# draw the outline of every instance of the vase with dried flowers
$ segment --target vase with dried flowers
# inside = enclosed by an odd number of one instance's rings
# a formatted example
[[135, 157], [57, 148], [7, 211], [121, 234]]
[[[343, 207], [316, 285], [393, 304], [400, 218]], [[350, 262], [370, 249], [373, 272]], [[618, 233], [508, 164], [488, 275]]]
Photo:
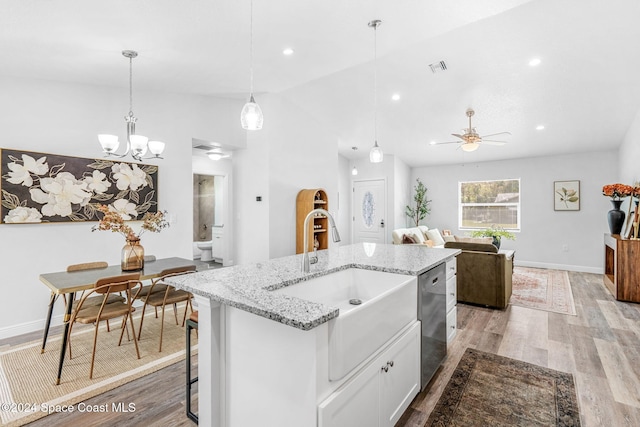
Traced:
[[154, 213], [145, 213], [142, 219], [142, 223], [141, 230], [136, 234], [131, 226], [125, 223], [123, 216], [115, 210], [105, 205], [100, 205], [96, 208], [103, 213], [103, 217], [98, 224], [92, 227], [92, 231], [110, 231], [119, 233], [126, 237], [126, 245], [122, 248], [121, 259], [121, 267], [123, 271], [134, 271], [144, 269], [144, 249], [140, 244], [140, 237], [145, 231], [158, 232], [170, 225], [166, 219], [167, 213], [161, 211]]
[[624, 224], [625, 212], [620, 209], [621, 204], [625, 198], [633, 194], [634, 188], [633, 186], [617, 183], [603, 186], [602, 193], [604, 195], [610, 197], [614, 208], [608, 212], [608, 220], [610, 231], [612, 235], [619, 235]]

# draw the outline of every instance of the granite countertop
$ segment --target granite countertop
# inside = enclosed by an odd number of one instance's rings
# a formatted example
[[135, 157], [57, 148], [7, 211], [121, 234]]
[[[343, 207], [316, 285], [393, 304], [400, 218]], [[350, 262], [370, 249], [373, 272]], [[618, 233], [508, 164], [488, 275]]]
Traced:
[[311, 264], [310, 273], [302, 273], [301, 268], [302, 254], [268, 260], [260, 263], [234, 266], [218, 269], [207, 270], [187, 275], [169, 278], [167, 282], [174, 286], [223, 304], [238, 308], [281, 323], [304, 330], [309, 330], [338, 316], [339, 309], [300, 299], [271, 291], [310, 279], [348, 268], [357, 268], [417, 276], [444, 261], [457, 255], [461, 251], [457, 249], [431, 248], [414, 245], [396, 245], [360, 243], [318, 251], [318, 263]]

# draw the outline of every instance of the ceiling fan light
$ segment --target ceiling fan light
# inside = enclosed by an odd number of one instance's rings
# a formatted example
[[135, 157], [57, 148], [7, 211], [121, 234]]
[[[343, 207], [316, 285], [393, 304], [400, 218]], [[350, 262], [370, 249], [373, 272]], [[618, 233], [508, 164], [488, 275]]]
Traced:
[[251, 95], [250, 100], [244, 106], [241, 112], [241, 124], [243, 129], [248, 130], [258, 130], [262, 129], [263, 123], [263, 115], [262, 111], [260, 107], [255, 101], [253, 95]]
[[470, 152], [477, 150], [479, 146], [479, 144], [474, 142], [469, 142], [471, 143], [464, 143], [461, 147], [463, 151]]
[[149, 151], [153, 154], [157, 156], [158, 156], [163, 153], [163, 152], [165, 148], [165, 143], [160, 141], [149, 141], [148, 144]]
[[109, 153], [114, 152], [118, 149], [119, 145], [118, 137], [116, 135], [106, 134], [98, 134], [99, 144], [100, 142], [103, 152]]

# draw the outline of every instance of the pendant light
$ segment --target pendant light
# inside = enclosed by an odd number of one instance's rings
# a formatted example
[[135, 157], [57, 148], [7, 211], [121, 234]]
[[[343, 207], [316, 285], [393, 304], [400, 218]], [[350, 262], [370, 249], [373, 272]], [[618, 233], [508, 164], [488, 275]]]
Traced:
[[379, 163], [383, 161], [383, 153], [382, 149], [378, 146], [377, 137], [377, 28], [381, 25], [382, 21], [380, 20], [373, 20], [368, 23], [368, 26], [374, 29], [374, 146], [371, 148], [369, 156], [371, 163]]
[[[108, 156], [113, 156], [122, 158], [130, 154], [134, 159], [140, 161], [143, 159], [157, 158], [162, 159], [160, 156], [164, 150], [166, 143], [158, 141], [148, 141], [147, 137], [136, 134], [135, 127], [137, 120], [133, 112], [132, 70], [132, 60], [138, 56], [137, 51], [127, 50], [123, 50], [122, 55], [129, 59], [129, 89], [130, 107], [128, 115], [124, 117], [127, 124], [127, 144], [126, 151], [122, 154], [117, 154], [116, 152], [119, 146], [118, 136], [109, 134], [99, 134], [98, 138], [104, 153]], [[149, 150], [153, 156], [149, 157], [143, 157]]]
[[250, 13], [250, 97], [248, 102], [244, 106], [241, 112], [241, 124], [243, 129], [248, 130], [258, 130], [262, 129], [263, 123], [263, 114], [261, 109], [255, 101], [253, 93], [253, 0], [251, 0]]
[[[354, 166], [351, 172], [352, 176], [354, 176], [358, 175], [358, 171], [356, 166], [354, 164]], [[352, 149], [354, 152], [358, 150], [358, 148], [357, 146], [353, 146]]]

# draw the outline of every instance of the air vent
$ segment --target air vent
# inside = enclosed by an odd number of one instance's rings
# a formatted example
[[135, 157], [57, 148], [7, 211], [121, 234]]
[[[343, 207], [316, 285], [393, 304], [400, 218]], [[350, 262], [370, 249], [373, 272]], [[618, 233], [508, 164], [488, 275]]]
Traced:
[[447, 70], [447, 66], [444, 60], [429, 64], [429, 66], [431, 70], [434, 74], [440, 72], [446, 71]]

